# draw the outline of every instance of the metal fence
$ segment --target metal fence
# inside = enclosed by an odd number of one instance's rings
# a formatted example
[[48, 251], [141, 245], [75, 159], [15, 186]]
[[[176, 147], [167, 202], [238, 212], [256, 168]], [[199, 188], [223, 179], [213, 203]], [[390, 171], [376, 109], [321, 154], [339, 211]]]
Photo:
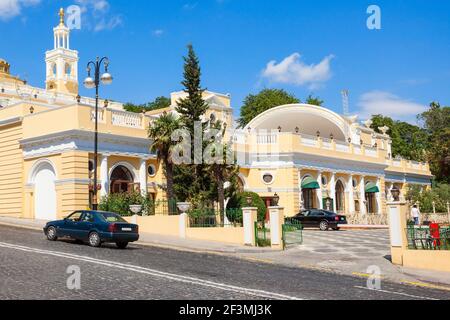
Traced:
[[282, 227], [282, 231], [283, 249], [285, 249], [293, 245], [301, 245], [303, 242], [303, 228], [302, 224], [298, 221], [294, 219], [290, 218], [286, 218], [284, 223]]
[[222, 220], [221, 216], [220, 211], [213, 209], [194, 209], [189, 212], [189, 227], [194, 228], [205, 228], [228, 227], [242, 227], [243, 223], [242, 216], [242, 209], [227, 209]]
[[179, 215], [179, 211], [177, 207], [177, 201], [173, 199], [171, 200], [167, 200], [149, 201], [148, 206], [148, 210], [147, 215]]
[[255, 238], [256, 246], [259, 247], [267, 247], [271, 246], [271, 237], [270, 228], [267, 228], [264, 223], [256, 222], [254, 228], [255, 232]]
[[407, 228], [408, 249], [413, 250], [450, 250], [450, 227], [442, 227], [438, 228], [428, 227], [417, 227], [411, 226]]

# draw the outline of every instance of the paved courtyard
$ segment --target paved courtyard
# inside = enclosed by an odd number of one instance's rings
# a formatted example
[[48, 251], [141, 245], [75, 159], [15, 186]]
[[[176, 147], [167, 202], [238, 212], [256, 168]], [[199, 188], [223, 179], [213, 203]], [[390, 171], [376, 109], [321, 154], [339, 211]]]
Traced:
[[333, 231], [325, 232], [314, 230], [303, 230], [303, 245], [297, 247], [292, 249], [322, 255], [339, 255], [357, 258], [372, 257], [376, 256], [383, 257], [390, 254], [389, 237], [389, 230], [363, 230], [341, 231]]

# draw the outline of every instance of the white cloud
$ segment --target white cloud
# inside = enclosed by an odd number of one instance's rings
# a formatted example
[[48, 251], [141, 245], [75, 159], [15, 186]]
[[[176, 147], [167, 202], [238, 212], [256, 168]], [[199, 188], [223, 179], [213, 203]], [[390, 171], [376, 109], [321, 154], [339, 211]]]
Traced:
[[330, 55], [324, 58], [320, 63], [307, 65], [301, 59], [301, 55], [298, 53], [294, 53], [279, 63], [274, 60], [269, 62], [262, 73], [262, 77], [274, 83], [290, 84], [300, 86], [307, 86], [311, 89], [315, 89], [319, 87], [324, 83], [330, 79], [332, 75], [330, 63], [334, 56]]
[[119, 26], [123, 25], [123, 20], [121, 15], [110, 15], [110, 11], [111, 5], [107, 0], [74, 0], [79, 5], [80, 5], [83, 16], [83, 24], [96, 32], [106, 30], [111, 30]]
[[4, 20], [5, 21], [13, 18], [21, 14], [23, 6], [24, 7], [38, 5], [40, 2], [40, 0], [0, 0], [0, 20]]
[[391, 93], [382, 91], [373, 91], [363, 94], [360, 98], [358, 104], [360, 116], [363, 118], [369, 118], [373, 115], [381, 114], [382, 115], [391, 117], [396, 120], [400, 120], [415, 124], [417, 115], [427, 110], [427, 106], [407, 100], [401, 98]]
[[123, 24], [122, 18], [119, 16], [114, 16], [114, 17], [107, 19], [108, 18], [103, 18], [95, 24], [94, 31], [98, 32], [99, 31], [107, 30], [111, 30]]
[[161, 37], [164, 33], [164, 30], [160, 29], [157, 29], [152, 31], [153, 36], [157, 37]]

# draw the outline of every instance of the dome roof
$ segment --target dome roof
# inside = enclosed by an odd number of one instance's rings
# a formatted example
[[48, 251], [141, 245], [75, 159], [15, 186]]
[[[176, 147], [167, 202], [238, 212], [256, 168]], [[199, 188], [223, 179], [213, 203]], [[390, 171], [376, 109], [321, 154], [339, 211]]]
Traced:
[[304, 104], [292, 104], [290, 105], [285, 105], [270, 109], [254, 118], [247, 126], [246, 129], [259, 130], [264, 130], [268, 131], [281, 129], [281, 132], [294, 132], [298, 127], [299, 133], [309, 135], [316, 135], [319, 131], [323, 137], [327, 137], [333, 135], [336, 140], [346, 141], [350, 134], [350, 129], [347, 123], [343, 117], [328, 109], [316, 106]]

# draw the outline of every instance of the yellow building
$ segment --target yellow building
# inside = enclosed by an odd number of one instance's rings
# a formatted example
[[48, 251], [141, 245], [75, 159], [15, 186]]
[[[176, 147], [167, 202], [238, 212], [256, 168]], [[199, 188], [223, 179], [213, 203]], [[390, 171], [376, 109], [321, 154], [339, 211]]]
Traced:
[[392, 141], [386, 133], [390, 128], [379, 128], [385, 134], [379, 134], [370, 128], [372, 123], [368, 121], [364, 124], [357, 123], [357, 116], [344, 117], [322, 107], [302, 104], [282, 106], [269, 110], [252, 120], [236, 140], [236, 147], [241, 158], [241, 179], [246, 190], [257, 192], [265, 200], [267, 205], [271, 205], [275, 192], [280, 198], [280, 206], [285, 207], [285, 211], [288, 216], [298, 213], [300, 209], [320, 208], [348, 214], [385, 213], [387, 201], [393, 188], [399, 189], [403, 198], [406, 193], [408, 185], [418, 184], [428, 188], [431, 184], [432, 175], [428, 164], [392, 158]]
[[[391, 139], [385, 134], [377, 134], [366, 126], [358, 124], [355, 118], [344, 118], [324, 108], [306, 105], [281, 106], [258, 116], [244, 130], [232, 131], [233, 117], [230, 96], [205, 91], [204, 99], [210, 105], [205, 119], [221, 120], [229, 127], [227, 139], [233, 139], [241, 167], [241, 182], [245, 190], [258, 192], [270, 204], [275, 193], [280, 196], [280, 205], [285, 207], [287, 215], [296, 214], [300, 208], [325, 207], [341, 212], [384, 212], [387, 192], [391, 188], [399, 188], [404, 193], [408, 184], [430, 185], [431, 175], [428, 165], [391, 158]], [[91, 194], [89, 190], [93, 177], [95, 100], [78, 96], [78, 52], [70, 48], [70, 30], [66, 27], [62, 16], [60, 23], [54, 30], [54, 48], [46, 53], [46, 74], [45, 89], [30, 86], [24, 81], [11, 75], [11, 67], [4, 59], [0, 61], [0, 215], [49, 220], [62, 217], [76, 210], [89, 207]], [[125, 112], [121, 103], [100, 101], [99, 118], [99, 151], [98, 168], [101, 197], [111, 193], [139, 190], [155, 199], [165, 199], [163, 170], [155, 155], [149, 151], [150, 143], [147, 134], [148, 125], [164, 111], [173, 112], [177, 101], [185, 95], [182, 91], [171, 94], [172, 104], [168, 109], [142, 114]]]

